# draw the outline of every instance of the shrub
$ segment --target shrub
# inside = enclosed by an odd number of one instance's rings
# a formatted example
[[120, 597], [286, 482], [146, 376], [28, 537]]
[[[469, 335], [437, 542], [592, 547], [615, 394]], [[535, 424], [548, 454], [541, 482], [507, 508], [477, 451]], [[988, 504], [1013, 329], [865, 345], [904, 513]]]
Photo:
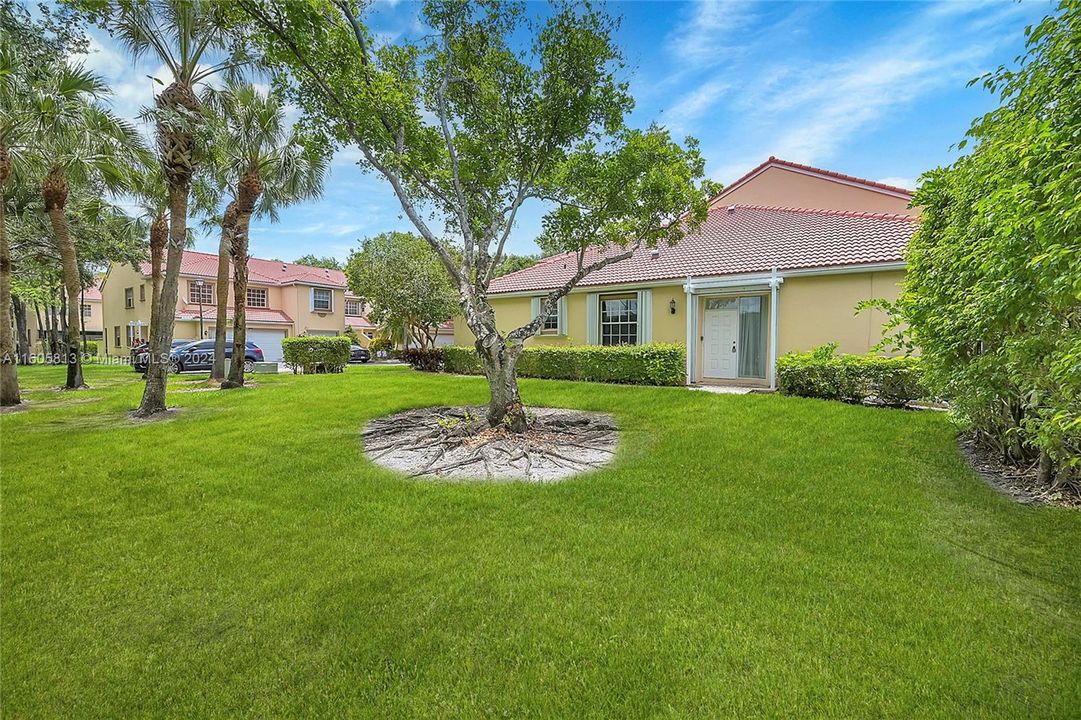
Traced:
[[870, 355], [835, 354], [836, 343], [816, 348], [806, 353], [789, 353], [777, 359], [777, 387], [782, 394], [859, 403], [871, 401], [894, 407], [902, 407], [928, 395], [921, 382], [918, 358], [910, 357], [889, 358]]
[[[684, 385], [686, 378], [686, 351], [684, 345], [655, 343], [646, 345], [609, 347], [592, 345], [570, 346], [533, 346], [525, 348], [518, 362], [518, 374], [524, 377], [651, 385]], [[450, 346], [442, 349], [443, 368], [448, 372], [462, 374], [483, 374], [483, 367], [473, 347]]]
[[96, 357], [98, 353], [98, 346], [97, 342], [93, 341], [87, 341], [83, 343], [83, 355], [88, 358], [92, 357]]
[[373, 353], [394, 351], [395, 346], [394, 342], [389, 337], [381, 336], [377, 336], [369, 342], [368, 349]]
[[322, 371], [327, 372], [341, 372], [348, 362], [350, 355], [350, 342], [347, 337], [313, 336], [298, 336], [283, 339], [282, 346], [285, 363], [292, 368], [294, 373], [300, 368], [306, 374]]
[[443, 368], [443, 351], [439, 348], [428, 349], [426, 348], [410, 348], [402, 350], [399, 354], [399, 359], [407, 363], [417, 370], [425, 372], [440, 372]]

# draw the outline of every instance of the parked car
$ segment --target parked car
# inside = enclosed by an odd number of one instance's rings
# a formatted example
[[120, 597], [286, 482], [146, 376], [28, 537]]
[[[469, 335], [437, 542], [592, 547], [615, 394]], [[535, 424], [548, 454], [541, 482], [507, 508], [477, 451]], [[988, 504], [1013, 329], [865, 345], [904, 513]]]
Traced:
[[371, 355], [368, 349], [355, 344], [351, 345], [350, 358], [349, 362], [353, 363], [357, 362], [362, 363], [368, 363], [371, 359]]
[[[173, 349], [170, 355], [170, 373], [176, 373], [188, 371], [208, 370], [212, 368], [214, 357], [214, 339], [189, 342]], [[247, 342], [244, 359], [244, 371], [249, 374], [254, 368], [254, 363], [264, 361], [264, 352], [252, 342]], [[136, 370], [145, 371], [148, 360], [147, 353], [141, 353], [136, 359]], [[233, 347], [231, 341], [226, 344], [225, 355], [227, 359], [232, 359]]]

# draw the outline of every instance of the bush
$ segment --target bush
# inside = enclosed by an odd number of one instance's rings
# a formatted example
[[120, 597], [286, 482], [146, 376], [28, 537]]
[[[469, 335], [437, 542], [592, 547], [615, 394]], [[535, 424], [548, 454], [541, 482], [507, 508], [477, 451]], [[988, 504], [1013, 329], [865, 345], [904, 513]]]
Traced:
[[407, 363], [417, 370], [425, 372], [440, 372], [443, 368], [443, 351], [439, 348], [427, 349], [409, 348], [401, 351], [398, 355], [399, 359]]
[[87, 341], [83, 343], [83, 356], [88, 358], [97, 356], [98, 352], [98, 344], [94, 341]]
[[789, 353], [777, 359], [777, 387], [782, 394], [842, 401], [852, 403], [876, 402], [887, 406], [902, 407], [916, 400], [926, 397], [927, 393], [922, 384], [918, 358], [910, 357], [888, 358], [870, 355], [835, 354], [836, 343], [816, 348], [807, 353]]
[[[525, 348], [518, 362], [518, 375], [525, 377], [650, 385], [683, 385], [686, 380], [686, 351], [684, 345], [655, 343], [646, 345], [609, 347], [592, 345], [570, 346], [533, 346]], [[460, 374], [483, 374], [483, 367], [474, 348], [459, 346], [442, 347], [442, 358], [445, 371]]]
[[395, 350], [395, 344], [390, 338], [382, 336], [377, 336], [369, 342], [368, 349], [374, 354], [380, 352], [389, 352]]
[[348, 362], [350, 355], [350, 342], [347, 337], [313, 336], [286, 337], [282, 342], [284, 360], [295, 372], [299, 367], [306, 374], [318, 372], [341, 372]]

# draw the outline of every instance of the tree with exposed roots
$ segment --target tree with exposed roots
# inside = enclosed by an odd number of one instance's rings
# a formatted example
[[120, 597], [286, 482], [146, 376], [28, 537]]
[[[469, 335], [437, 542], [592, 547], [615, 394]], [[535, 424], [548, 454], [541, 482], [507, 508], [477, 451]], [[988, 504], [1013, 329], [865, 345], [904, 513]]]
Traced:
[[[432, 31], [424, 41], [401, 40], [376, 47], [362, 17], [362, 3], [345, 0], [238, 0], [236, 5], [248, 30], [244, 39], [260, 48], [264, 65], [282, 73], [277, 82], [303, 111], [306, 122], [360, 151], [362, 167], [377, 172], [391, 185], [406, 216], [435, 252], [453, 282], [464, 321], [474, 334], [490, 389], [487, 422], [521, 433], [528, 425], [519, 394], [515, 369], [525, 341], [537, 333], [560, 299], [588, 275], [631, 256], [637, 247], [675, 242], [705, 219], [712, 183], [702, 182], [704, 165], [693, 138], [677, 145], [664, 128], [632, 129], [624, 122], [634, 103], [618, 76], [623, 60], [612, 39], [616, 21], [587, 6], [556, 5], [547, 18], [527, 19], [523, 5], [498, 2], [472, 3], [461, 0], [431, 0], [423, 5], [423, 20]], [[547, 293], [535, 318], [510, 332], [500, 332], [486, 293], [522, 205], [530, 201], [547, 201], [552, 208], [544, 218], [545, 247], [573, 252], [578, 262], [571, 279]], [[599, 258], [586, 261], [590, 246], [607, 248]], [[443, 229], [429, 224], [435, 218], [443, 220]]]
[[225, 5], [204, 0], [123, 0], [107, 4], [87, 0], [77, 2], [137, 59], [150, 56], [164, 64], [172, 80], [155, 98], [154, 106], [146, 115], [154, 121], [158, 155], [169, 194], [169, 234], [158, 311], [159, 322], [151, 335], [146, 385], [136, 416], [149, 417], [166, 411], [166, 391], [170, 351], [175, 323], [175, 310], [179, 289], [179, 272], [187, 235], [188, 208], [193, 177], [203, 154], [200, 132], [204, 129], [203, 109], [197, 94], [200, 84], [216, 73], [231, 73], [242, 67], [242, 58], [235, 54], [217, 62], [210, 61], [213, 55], [224, 50], [226, 43]]
[[326, 145], [295, 126], [289, 129], [282, 100], [274, 93], [264, 95], [250, 83], [229, 83], [223, 90], [207, 90], [202, 101], [211, 114], [212, 143], [210, 157], [221, 188], [230, 199], [223, 214], [219, 256], [214, 368], [224, 370], [226, 335], [225, 308], [228, 297], [228, 284], [222, 282], [223, 268], [227, 270], [231, 260], [233, 269], [233, 359], [223, 388], [241, 387], [244, 382], [243, 360], [246, 340], [246, 300], [248, 273], [250, 223], [253, 216], [266, 216], [276, 222], [280, 207], [319, 197], [330, 160]]

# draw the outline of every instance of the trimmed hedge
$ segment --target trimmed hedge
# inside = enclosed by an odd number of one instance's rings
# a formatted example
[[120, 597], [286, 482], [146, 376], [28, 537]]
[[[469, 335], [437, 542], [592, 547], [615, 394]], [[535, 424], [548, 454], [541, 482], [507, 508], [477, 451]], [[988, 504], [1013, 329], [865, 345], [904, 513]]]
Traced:
[[777, 359], [777, 387], [782, 394], [842, 401], [852, 403], [874, 402], [893, 407], [902, 407], [929, 395], [922, 384], [918, 357], [889, 358], [870, 355], [835, 354], [836, 342], [805, 353], [789, 353]]
[[410, 348], [399, 351], [399, 359], [407, 363], [417, 370], [425, 372], [440, 372], [443, 368], [443, 354], [441, 348], [427, 349]]
[[[686, 382], [686, 348], [680, 344], [654, 343], [634, 346], [603, 346], [587, 345], [565, 346], [531, 346], [524, 349], [517, 365], [518, 375], [525, 377], [633, 384], [679, 386]], [[444, 371], [459, 374], [483, 374], [482, 366], [474, 348], [462, 346], [448, 346], [441, 349]]]
[[98, 354], [98, 343], [95, 341], [87, 341], [83, 343], [83, 353], [84, 357], [96, 357]]
[[350, 359], [350, 340], [346, 336], [298, 336], [283, 339], [282, 346], [285, 363], [291, 367], [295, 374], [299, 367], [306, 374], [318, 372], [341, 372]]

